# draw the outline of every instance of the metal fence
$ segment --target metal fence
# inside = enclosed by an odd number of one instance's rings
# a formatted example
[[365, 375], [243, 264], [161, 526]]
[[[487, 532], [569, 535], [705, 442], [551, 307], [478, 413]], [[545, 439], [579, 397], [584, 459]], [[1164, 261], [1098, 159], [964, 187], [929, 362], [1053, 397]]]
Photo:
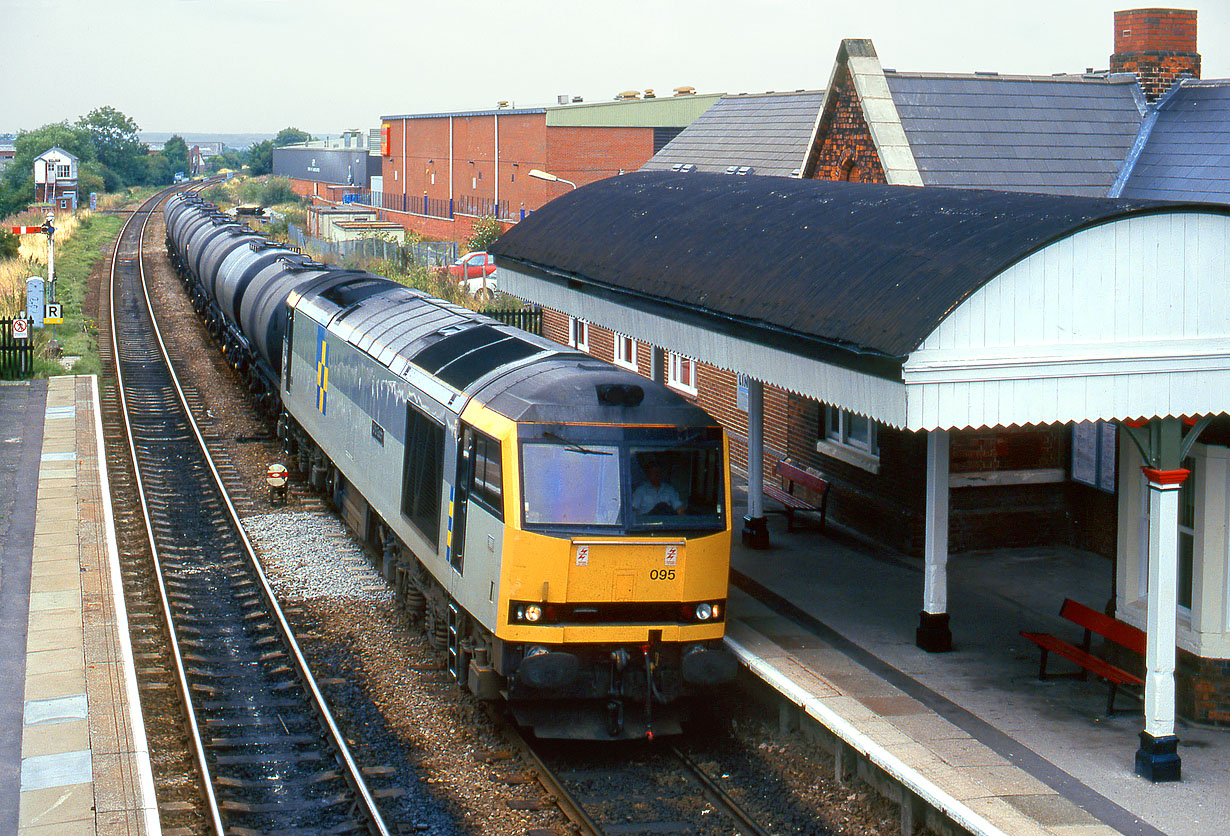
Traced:
[[451, 242], [422, 242], [402, 244], [378, 238], [371, 238], [341, 242], [334, 242], [312, 236], [297, 226], [288, 224], [288, 237], [296, 247], [317, 252], [326, 260], [341, 261], [349, 258], [364, 257], [404, 263], [413, 263], [428, 266], [440, 266], [453, 263], [458, 258], [458, 245]]
[[418, 196], [361, 189], [345, 196], [345, 202], [366, 205], [387, 210], [449, 220], [459, 214], [479, 217], [490, 216], [506, 222], [517, 223], [533, 212], [522, 207], [511, 208], [507, 201], [496, 201], [490, 198], [463, 195], [456, 198], [433, 198], [426, 195]]
[[[0, 318], [0, 379], [17, 379], [30, 378], [33, 374], [34, 359], [33, 336], [23, 339], [14, 339], [13, 334], [13, 318]], [[32, 334], [32, 320], [26, 320], [26, 334]]]
[[542, 335], [542, 311], [539, 307], [531, 310], [484, 310], [483, 313], [503, 323], [540, 336]]

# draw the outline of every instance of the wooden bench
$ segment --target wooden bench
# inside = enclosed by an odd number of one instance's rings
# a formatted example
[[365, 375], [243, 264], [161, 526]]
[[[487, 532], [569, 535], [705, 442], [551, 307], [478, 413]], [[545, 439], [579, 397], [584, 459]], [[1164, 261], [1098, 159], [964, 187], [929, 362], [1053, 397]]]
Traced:
[[1114, 714], [1114, 701], [1119, 685], [1143, 685], [1143, 680], [1131, 673], [1115, 666], [1091, 653], [1092, 634], [1096, 633], [1112, 642], [1141, 655], [1145, 653], [1146, 635], [1143, 631], [1070, 599], [1065, 599], [1059, 615], [1084, 629], [1083, 640], [1078, 647], [1046, 633], [1020, 631], [1022, 636], [1038, 645], [1041, 650], [1039, 679], [1048, 679], [1047, 666], [1048, 654], [1053, 652], [1077, 664], [1082, 670], [1078, 673], [1048, 675], [1053, 678], [1068, 676], [1086, 680], [1090, 671], [1109, 684], [1107, 716]]
[[[829, 482], [784, 460], [776, 463], [773, 470], [774, 475], [782, 479], [782, 488], [769, 484], [763, 485], [763, 494], [783, 505], [789, 531], [793, 530], [795, 511], [804, 511], [817, 512], [820, 517], [820, 530], [825, 530], [828, 492]], [[818, 503], [810, 502], [794, 494], [796, 485], [800, 485], [816, 492], [819, 497]]]

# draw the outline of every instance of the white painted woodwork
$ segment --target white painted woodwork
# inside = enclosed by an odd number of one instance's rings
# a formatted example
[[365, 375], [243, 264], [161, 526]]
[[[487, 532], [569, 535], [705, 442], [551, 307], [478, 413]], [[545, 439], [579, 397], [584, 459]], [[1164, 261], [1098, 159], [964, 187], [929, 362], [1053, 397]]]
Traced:
[[1222, 411], [1230, 375], [1230, 219], [1216, 214], [1183, 211], [1128, 218], [1082, 231], [1046, 247], [1003, 271], [955, 308], [904, 364], [903, 377], [908, 393], [908, 428], [1002, 426], [1160, 415], [1202, 414]]
[[924, 612], [931, 614], [941, 614], [947, 612], [947, 582], [949, 503], [949, 463], [950, 437], [948, 431], [935, 430], [927, 433], [925, 502], [924, 585]]
[[1175, 682], [1178, 528], [1177, 521], [1179, 485], [1160, 485], [1149, 482], [1150, 516], [1146, 629], [1145, 718], [1145, 731], [1155, 738], [1174, 735], [1175, 705]]

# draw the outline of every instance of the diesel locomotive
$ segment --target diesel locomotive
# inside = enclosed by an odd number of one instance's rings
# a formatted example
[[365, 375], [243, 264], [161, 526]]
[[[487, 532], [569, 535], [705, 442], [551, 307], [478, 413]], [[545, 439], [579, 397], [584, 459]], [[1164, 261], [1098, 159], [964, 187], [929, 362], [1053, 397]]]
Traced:
[[196, 195], [180, 193], [164, 206], [168, 253], [209, 329], [271, 417], [307, 479], [330, 494], [350, 526], [373, 546], [386, 575], [424, 624], [458, 682], [484, 699], [505, 700], [519, 722], [544, 737], [617, 738], [677, 733], [689, 702], [734, 678], [736, 663], [723, 647], [732, 520], [726, 437], [718, 422], [668, 388], [587, 355], [370, 273], [320, 263], [264, 238]]

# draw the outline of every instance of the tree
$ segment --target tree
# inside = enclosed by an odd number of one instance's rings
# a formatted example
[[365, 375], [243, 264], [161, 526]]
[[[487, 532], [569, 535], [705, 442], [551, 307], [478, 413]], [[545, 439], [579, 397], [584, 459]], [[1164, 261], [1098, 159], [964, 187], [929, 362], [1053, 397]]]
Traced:
[[469, 251], [486, 251], [491, 244], [500, 236], [502, 229], [498, 220], [492, 216], [484, 216], [474, 219], [471, 236], [467, 239], [466, 246]]
[[33, 162], [35, 158], [53, 147], [58, 147], [78, 157], [80, 165], [96, 161], [97, 156], [92, 135], [86, 129], [61, 122], [49, 124], [35, 130], [19, 133], [15, 141], [15, 156], [0, 178], [0, 217], [19, 211], [34, 200]]
[[144, 174], [144, 159], [149, 149], [138, 137], [139, 127], [134, 120], [111, 106], [104, 106], [94, 109], [78, 120], [75, 126], [85, 131], [92, 137], [98, 161], [114, 173], [124, 185], [140, 182]]
[[248, 155], [248, 165], [252, 176], [259, 176], [270, 173], [272, 169], [272, 159], [273, 143], [267, 140], [251, 146]]
[[306, 142], [312, 139], [311, 135], [299, 129], [292, 127], [288, 127], [281, 130], [272, 141], [273, 147], [278, 147]]
[[146, 172], [144, 182], [150, 185], [165, 185], [171, 183], [174, 175], [165, 155], [158, 153], [149, 156], [146, 161]]
[[166, 141], [160, 153], [165, 160], [172, 175], [177, 172], [188, 173], [188, 149], [185, 141], [180, 135], [174, 135]]
[[240, 154], [234, 150], [225, 148], [221, 154], [208, 158], [206, 162], [206, 168], [209, 173], [215, 173], [221, 170], [225, 169], [238, 171], [243, 165]]
[[96, 162], [79, 165], [78, 180], [78, 197], [79, 205], [88, 206], [89, 196], [93, 192], [101, 193], [116, 190], [118, 184], [114, 182], [115, 175], [109, 169]]

